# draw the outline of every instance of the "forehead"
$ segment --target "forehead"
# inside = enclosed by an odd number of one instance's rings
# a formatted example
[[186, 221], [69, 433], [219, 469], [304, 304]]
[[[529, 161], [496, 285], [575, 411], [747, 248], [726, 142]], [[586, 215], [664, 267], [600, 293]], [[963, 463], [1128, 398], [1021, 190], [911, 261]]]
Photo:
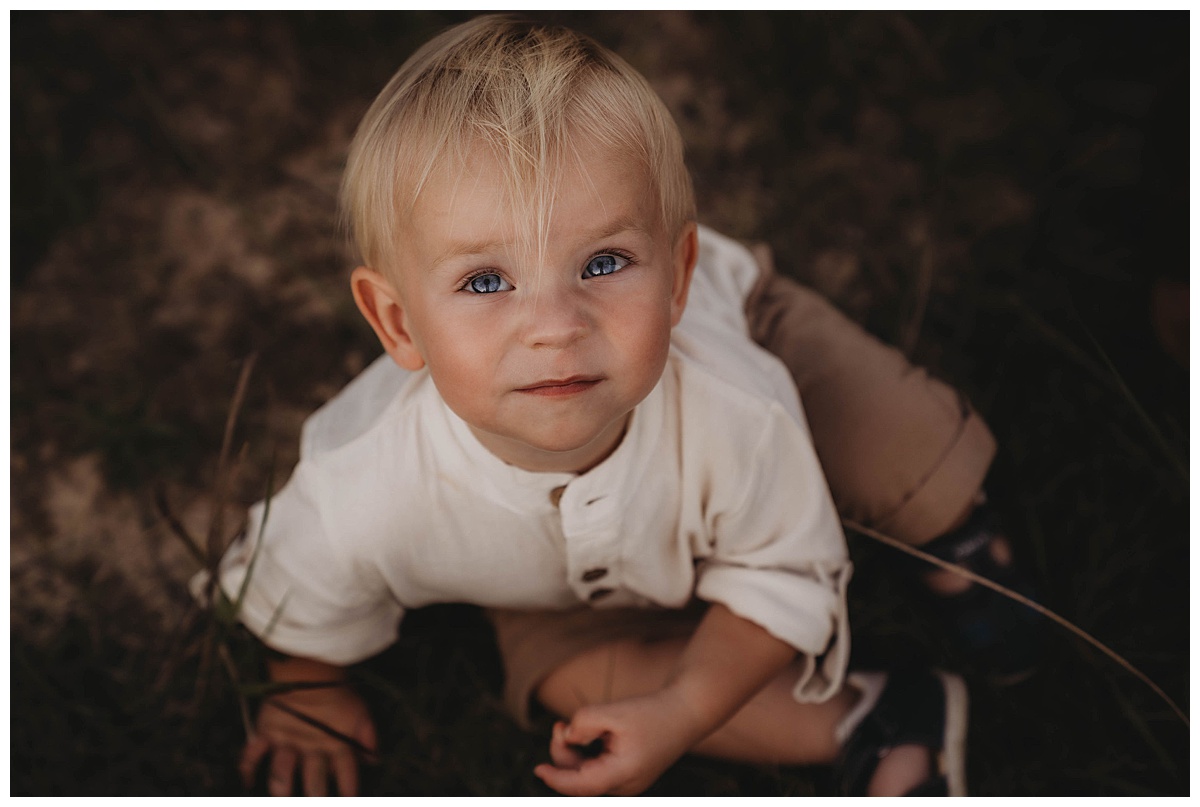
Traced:
[[407, 236], [439, 253], [484, 252], [485, 248], [532, 249], [541, 242], [567, 240], [597, 232], [638, 229], [649, 235], [662, 229], [658, 203], [646, 164], [619, 150], [586, 142], [576, 144], [568, 155], [550, 162], [543, 170], [521, 170], [494, 149], [483, 146], [472, 147], [456, 165], [447, 159], [431, 174], [414, 203]]

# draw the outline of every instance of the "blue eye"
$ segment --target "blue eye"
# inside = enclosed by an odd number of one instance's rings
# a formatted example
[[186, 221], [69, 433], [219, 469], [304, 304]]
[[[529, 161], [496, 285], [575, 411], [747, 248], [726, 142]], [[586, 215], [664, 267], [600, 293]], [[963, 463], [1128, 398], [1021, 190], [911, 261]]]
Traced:
[[590, 259], [584, 269], [584, 277], [594, 277], [611, 274], [631, 264], [628, 259], [612, 254], [601, 254]]
[[503, 291], [511, 290], [513, 287], [497, 274], [489, 272], [475, 276], [469, 279], [464, 288], [468, 289], [472, 292], [482, 294], [488, 294]]

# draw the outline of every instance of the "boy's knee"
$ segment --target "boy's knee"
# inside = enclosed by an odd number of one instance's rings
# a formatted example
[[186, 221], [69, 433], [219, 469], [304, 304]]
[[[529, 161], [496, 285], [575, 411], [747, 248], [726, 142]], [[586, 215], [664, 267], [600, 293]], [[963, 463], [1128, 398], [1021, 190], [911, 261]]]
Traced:
[[582, 706], [652, 693], [661, 688], [687, 640], [682, 639], [650, 640], [626, 638], [604, 643], [576, 655], [554, 669], [537, 685], [536, 694], [540, 704], [561, 717], [569, 717]]

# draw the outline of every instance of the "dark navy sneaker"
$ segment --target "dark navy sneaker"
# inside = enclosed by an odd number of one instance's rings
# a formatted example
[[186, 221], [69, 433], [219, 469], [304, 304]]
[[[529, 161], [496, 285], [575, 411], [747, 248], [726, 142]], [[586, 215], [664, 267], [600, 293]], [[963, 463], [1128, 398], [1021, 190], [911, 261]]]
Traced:
[[881, 760], [897, 747], [917, 744], [929, 749], [932, 762], [928, 778], [904, 795], [911, 796], [966, 796], [966, 750], [969, 716], [968, 692], [964, 682], [958, 675], [934, 670], [902, 670], [889, 673], [849, 673], [846, 685], [862, 692], [860, 700], [843, 721], [837, 733], [843, 744], [835, 769], [840, 795], [865, 796]]
[[[934, 607], [946, 625], [952, 639], [964, 652], [974, 666], [994, 683], [1008, 685], [1023, 681], [1035, 672], [1042, 656], [1042, 641], [1045, 628], [1043, 617], [1030, 607], [974, 581], [969, 588], [958, 594], [942, 595], [925, 588]], [[963, 567], [1028, 599], [1036, 600], [1032, 582], [1012, 559], [1002, 565], [993, 555], [992, 542], [1005, 537], [998, 519], [987, 503], [979, 504], [962, 526], [917, 548], [942, 560]], [[920, 572], [929, 572], [930, 565], [921, 561]]]

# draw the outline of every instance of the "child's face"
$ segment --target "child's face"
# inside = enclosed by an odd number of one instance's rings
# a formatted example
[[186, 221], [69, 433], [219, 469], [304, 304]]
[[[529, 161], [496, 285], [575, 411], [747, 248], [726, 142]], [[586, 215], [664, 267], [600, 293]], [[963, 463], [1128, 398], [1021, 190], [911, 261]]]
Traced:
[[426, 364], [441, 395], [488, 449], [508, 463], [531, 470], [582, 471], [604, 459], [618, 445], [633, 408], [652, 390], [664, 370], [671, 329], [682, 314], [696, 248], [694, 224], [674, 239], [666, 232], [643, 170], [600, 149], [582, 149], [581, 169], [566, 168], [553, 206], [544, 253], [520, 248], [520, 232], [510, 216], [502, 175], [490, 157], [472, 160], [460, 176], [442, 176], [426, 187], [412, 217], [398, 237], [397, 293], [389, 311], [398, 338], [388, 350], [401, 365], [412, 369]]

